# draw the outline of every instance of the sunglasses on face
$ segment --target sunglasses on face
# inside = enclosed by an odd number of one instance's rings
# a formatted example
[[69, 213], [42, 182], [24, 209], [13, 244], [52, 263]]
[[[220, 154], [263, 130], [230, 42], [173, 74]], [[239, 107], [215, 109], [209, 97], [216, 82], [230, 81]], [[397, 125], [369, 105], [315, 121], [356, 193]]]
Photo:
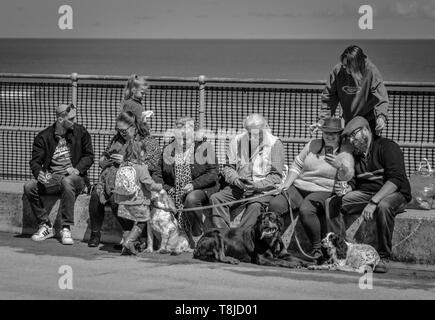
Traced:
[[67, 114], [72, 110], [74, 110], [77, 108], [73, 105], [75, 104], [70, 103], [72, 104], [69, 104], [67, 108], [66, 107], [65, 111]]
[[126, 136], [128, 134], [128, 130], [132, 127], [130, 125], [128, 128], [124, 129], [118, 128], [116, 129], [122, 136]]
[[361, 128], [355, 130], [349, 135], [349, 139], [355, 139], [357, 134], [363, 129]]

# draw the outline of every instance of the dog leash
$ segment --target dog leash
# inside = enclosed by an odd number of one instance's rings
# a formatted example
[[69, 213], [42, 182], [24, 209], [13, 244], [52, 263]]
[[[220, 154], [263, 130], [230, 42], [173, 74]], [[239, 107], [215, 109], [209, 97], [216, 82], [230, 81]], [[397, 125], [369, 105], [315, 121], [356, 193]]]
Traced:
[[255, 196], [238, 200], [211, 205], [203, 206], [176, 210], [179, 212], [186, 212], [199, 210], [210, 209], [217, 207], [226, 206], [230, 206], [234, 204], [250, 201], [262, 198], [268, 196], [273, 195], [277, 195], [278, 193], [275, 189], [264, 193], [260, 195]]
[[[314, 260], [316, 260], [313, 256], [309, 255], [303, 250], [301, 246], [298, 238], [296, 232], [294, 232], [294, 237], [298, 248], [302, 255], [303, 255], [309, 259]], [[291, 206], [291, 202], [290, 198], [287, 193], [283, 192], [282, 193], [282, 194], [286, 199], [288, 203], [290, 216], [291, 218], [292, 224], [295, 224], [295, 220], [293, 216], [293, 211]], [[296, 228], [296, 225], [295, 226]], [[290, 240], [291, 242], [291, 239]]]

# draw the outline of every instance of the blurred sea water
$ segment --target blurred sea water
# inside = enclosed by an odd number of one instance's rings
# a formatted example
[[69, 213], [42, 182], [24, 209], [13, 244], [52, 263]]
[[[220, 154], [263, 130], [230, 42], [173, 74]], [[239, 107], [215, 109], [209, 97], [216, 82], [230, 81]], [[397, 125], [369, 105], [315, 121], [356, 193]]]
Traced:
[[301, 80], [322, 80], [327, 78], [329, 72], [338, 61], [340, 53], [349, 45], [354, 44], [360, 45], [372, 61], [377, 65], [385, 80], [394, 81], [435, 81], [435, 40], [181, 40], [146, 40], [68, 39], [0, 39], [0, 72], [25, 73], [67, 73], [125, 75], [134, 73], [152, 76], [196, 76], [203, 74], [209, 77], [264, 78], [275, 78]]

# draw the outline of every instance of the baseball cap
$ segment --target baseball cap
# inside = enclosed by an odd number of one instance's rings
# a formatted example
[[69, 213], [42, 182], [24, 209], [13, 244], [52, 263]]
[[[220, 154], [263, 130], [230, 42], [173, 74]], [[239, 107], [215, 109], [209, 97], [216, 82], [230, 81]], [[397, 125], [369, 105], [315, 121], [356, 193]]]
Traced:
[[369, 127], [369, 123], [368, 122], [364, 117], [358, 116], [357, 116], [347, 123], [342, 133], [342, 136], [347, 136], [349, 135], [357, 129], [364, 127]]

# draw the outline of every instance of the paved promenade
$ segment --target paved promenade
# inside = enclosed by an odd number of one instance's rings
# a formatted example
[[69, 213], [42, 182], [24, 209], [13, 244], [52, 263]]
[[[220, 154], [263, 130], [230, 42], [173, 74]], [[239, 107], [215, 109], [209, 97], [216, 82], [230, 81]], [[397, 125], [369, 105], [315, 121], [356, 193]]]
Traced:
[[[42, 243], [35, 243], [28, 238], [7, 233], [0, 233], [0, 299], [167, 299], [435, 299], [435, 273], [433, 267], [423, 270], [402, 269], [404, 265], [395, 265], [389, 274], [382, 275], [374, 274], [372, 290], [361, 290], [358, 285], [359, 275], [353, 274], [287, 269], [243, 264], [235, 266], [216, 263], [206, 263], [192, 259], [190, 254], [175, 256], [152, 254], [135, 257], [120, 256], [111, 245], [103, 245], [98, 249], [90, 249], [83, 243], [77, 243], [73, 246], [63, 246], [54, 238]], [[72, 280], [73, 290], [60, 290], [59, 285], [59, 268], [64, 265], [71, 266], [73, 274]]]

